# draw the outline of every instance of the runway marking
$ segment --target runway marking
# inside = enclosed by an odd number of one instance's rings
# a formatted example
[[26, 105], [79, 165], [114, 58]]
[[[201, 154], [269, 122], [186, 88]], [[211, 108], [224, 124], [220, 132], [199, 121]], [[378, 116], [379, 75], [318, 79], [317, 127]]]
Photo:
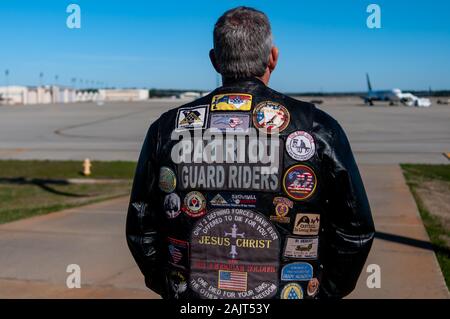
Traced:
[[[65, 133], [63, 132], [72, 129], [79, 128], [96, 124], [123, 118], [127, 117], [131, 115], [143, 113], [148, 112], [153, 110], [146, 109], [142, 110], [130, 112], [123, 114], [118, 115], [88, 122], [72, 125], [61, 128], [54, 130], [54, 134], [66, 137], [79, 138], [86, 138], [90, 139], [95, 138], [106, 138], [108, 137], [81, 135]], [[120, 138], [114, 138], [115, 141], [120, 140]]]

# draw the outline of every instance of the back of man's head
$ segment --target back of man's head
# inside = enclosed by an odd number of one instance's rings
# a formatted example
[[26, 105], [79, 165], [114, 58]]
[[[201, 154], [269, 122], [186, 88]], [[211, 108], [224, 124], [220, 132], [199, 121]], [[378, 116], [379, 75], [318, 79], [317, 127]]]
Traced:
[[264, 13], [249, 7], [237, 7], [226, 12], [219, 18], [215, 25], [214, 32], [214, 52], [217, 71], [226, 79], [237, 79], [263, 76], [267, 68], [272, 47], [272, 40], [271, 27], [268, 18]]

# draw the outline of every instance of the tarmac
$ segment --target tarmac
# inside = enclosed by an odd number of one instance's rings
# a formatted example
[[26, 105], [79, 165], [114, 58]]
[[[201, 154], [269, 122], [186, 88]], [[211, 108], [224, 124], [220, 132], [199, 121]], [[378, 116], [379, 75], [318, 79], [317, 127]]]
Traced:
[[[160, 99], [141, 102], [106, 103], [102, 105], [89, 103], [13, 106], [0, 106], [0, 159], [80, 159], [89, 158], [99, 160], [128, 160], [135, 161], [138, 157], [141, 145], [150, 124], [165, 111], [188, 101]], [[324, 98], [324, 103], [317, 106], [336, 118], [344, 128], [348, 135], [358, 163], [378, 164], [411, 163], [448, 163], [448, 159], [442, 154], [450, 151], [450, 105], [441, 105], [434, 103], [431, 108], [391, 107], [382, 104], [366, 108], [360, 99], [354, 97], [342, 98]]]
[[[377, 235], [366, 265], [379, 264], [381, 272], [381, 287], [369, 289], [366, 282], [369, 275], [364, 268], [355, 291], [348, 298], [449, 298], [448, 291], [413, 198], [405, 182], [398, 163], [449, 163], [442, 153], [450, 150], [450, 105], [434, 105], [429, 109], [378, 106], [371, 108], [362, 107], [354, 98], [344, 99], [328, 99], [321, 107], [338, 119], [348, 134], [360, 168], [369, 198], [377, 231]], [[124, 233], [128, 198], [122, 198], [0, 225], [0, 298], [158, 298], [156, 294], [146, 288], [141, 274], [127, 248]], [[136, 160], [147, 126], [164, 110], [175, 105], [174, 101], [120, 104], [116, 103], [101, 105], [90, 104], [11, 107], [0, 107], [0, 158], [26, 159], [31, 158], [71, 159]], [[66, 269], [69, 264], [78, 264], [81, 268], [81, 289], [69, 289], [66, 285], [67, 274]]]

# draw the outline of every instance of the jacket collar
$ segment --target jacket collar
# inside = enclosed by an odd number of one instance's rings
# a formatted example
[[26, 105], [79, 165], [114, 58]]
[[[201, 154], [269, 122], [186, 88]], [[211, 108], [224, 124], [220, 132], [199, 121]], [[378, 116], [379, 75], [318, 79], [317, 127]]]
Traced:
[[229, 87], [244, 86], [266, 86], [263, 81], [255, 77], [250, 77], [252, 78], [231, 79], [224, 79], [223, 82], [223, 88]]

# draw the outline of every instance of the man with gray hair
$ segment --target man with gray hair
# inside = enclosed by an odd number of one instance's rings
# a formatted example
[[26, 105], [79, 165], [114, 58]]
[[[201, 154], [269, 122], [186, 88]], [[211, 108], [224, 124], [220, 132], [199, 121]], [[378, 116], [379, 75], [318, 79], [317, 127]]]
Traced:
[[[345, 133], [334, 119], [311, 104], [294, 99], [273, 90], [267, 86], [278, 59], [278, 49], [273, 45], [270, 23], [265, 13], [247, 7], [240, 7], [224, 12], [214, 27], [214, 47], [210, 52], [210, 59], [215, 69], [222, 75], [223, 85], [204, 97], [164, 113], [150, 127], [143, 145], [136, 172], [128, 212], [126, 234], [129, 247], [145, 278], [146, 285], [164, 298], [175, 299], [261, 299], [265, 298], [296, 299], [342, 298], [353, 290], [369, 253], [375, 232], [369, 205], [361, 178]], [[274, 161], [264, 160], [267, 152]]]
[[250, 8], [242, 7], [229, 11], [219, 18], [214, 29], [214, 48], [210, 52], [210, 58], [216, 70], [226, 79], [237, 79], [257, 77], [262, 78], [264, 82], [268, 82], [271, 73], [275, 67], [278, 56], [278, 49], [273, 46], [271, 28], [267, 16], [263, 13]]

